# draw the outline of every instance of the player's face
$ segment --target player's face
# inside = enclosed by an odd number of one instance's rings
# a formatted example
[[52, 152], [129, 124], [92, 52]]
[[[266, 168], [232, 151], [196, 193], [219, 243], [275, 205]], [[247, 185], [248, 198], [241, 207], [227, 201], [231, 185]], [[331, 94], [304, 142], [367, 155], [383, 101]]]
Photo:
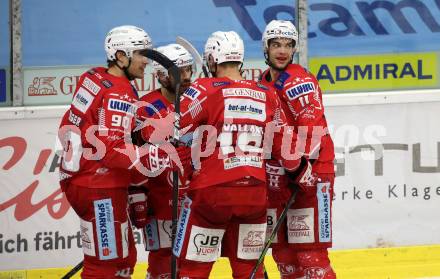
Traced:
[[[192, 67], [190, 66], [184, 66], [186, 67], [181, 67], [179, 68], [180, 72], [180, 84], [179, 93], [181, 94], [190, 86], [192, 74]], [[170, 84], [174, 84], [174, 80], [172, 76], [169, 73], [169, 82]]]
[[290, 62], [294, 53], [295, 49], [293, 40], [285, 38], [275, 38], [270, 40], [267, 52], [268, 52], [269, 61], [278, 69], [284, 69]]
[[148, 63], [148, 58], [142, 55], [141, 55], [139, 51], [135, 51], [134, 50], [129, 69], [131, 75], [136, 78], [143, 78], [145, 69]]
[[192, 66], [186, 66], [180, 68], [180, 72], [181, 84], [180, 88], [179, 93], [182, 93], [190, 86], [192, 74], [193, 74], [192, 70]]

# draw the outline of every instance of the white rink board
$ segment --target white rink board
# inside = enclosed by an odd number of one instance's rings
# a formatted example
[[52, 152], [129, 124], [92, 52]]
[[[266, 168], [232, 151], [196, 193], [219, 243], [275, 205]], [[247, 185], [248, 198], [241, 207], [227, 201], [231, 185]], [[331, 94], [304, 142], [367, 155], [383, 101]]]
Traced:
[[[440, 102], [428, 102], [424, 103], [416, 103], [356, 106], [339, 106], [327, 108], [327, 116], [333, 138], [338, 149], [337, 155], [337, 174], [335, 189], [334, 216], [334, 247], [338, 249], [435, 244], [440, 243], [440, 169], [440, 121], [439, 117]], [[376, 154], [372, 151], [359, 152], [359, 146], [368, 144], [383, 145], [376, 149]]]
[[[428, 103], [424, 97], [419, 97], [420, 102], [392, 102], [385, 104], [376, 101], [369, 105], [350, 105], [347, 95], [335, 96], [325, 96], [328, 122], [338, 150], [338, 175], [335, 187], [336, 199], [334, 205], [334, 247], [340, 249], [431, 244], [440, 243], [440, 155], [440, 117], [440, 98], [435, 96]], [[65, 239], [67, 245], [67, 236], [77, 234], [79, 221], [72, 209], [57, 195], [58, 185], [56, 162], [54, 155], [55, 136], [61, 115], [66, 107], [40, 108], [9, 108], [0, 111], [0, 159], [0, 187], [2, 191], [0, 198], [0, 270], [58, 267], [77, 264], [82, 258], [81, 250], [77, 246], [77, 238], [71, 237], [71, 248], [56, 246], [54, 242], [56, 232]], [[366, 144], [384, 144], [383, 161], [373, 157], [371, 151], [349, 153], [353, 148]], [[16, 161], [8, 161], [12, 156], [12, 150], [9, 146], [13, 142], [23, 144], [15, 149]], [[39, 154], [45, 154], [41, 171], [35, 168]], [[351, 103], [364, 104], [361, 94], [352, 96]], [[140, 261], [146, 262], [146, 254], [138, 244], [138, 256]], [[423, 197], [425, 188], [429, 188], [429, 199]], [[37, 246], [36, 235], [42, 236]], [[407, 185], [405, 197], [403, 191], [403, 184]], [[17, 238], [21, 238], [21, 243], [17, 245]], [[440, 97], [440, 91], [435, 91], [436, 95]], [[376, 150], [377, 155], [381, 154], [381, 150]], [[413, 196], [416, 188], [418, 196]]]

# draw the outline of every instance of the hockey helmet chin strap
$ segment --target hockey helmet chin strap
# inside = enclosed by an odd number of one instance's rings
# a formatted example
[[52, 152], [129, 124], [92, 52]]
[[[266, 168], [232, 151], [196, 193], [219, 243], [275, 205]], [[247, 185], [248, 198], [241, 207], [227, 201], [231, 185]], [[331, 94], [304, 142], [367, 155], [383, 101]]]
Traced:
[[118, 62], [120, 60], [116, 60], [116, 66], [122, 70], [126, 76], [130, 81], [135, 79], [135, 77], [129, 73], [128, 68], [130, 67], [131, 63], [131, 58], [128, 58], [128, 64], [127, 66], [123, 66], [121, 67]]
[[[211, 73], [212, 77], [216, 77], [217, 69], [217, 65], [215, 62], [213, 67], [212, 67], [208, 65], [208, 71]], [[213, 68], [215, 69], [212, 69]]]

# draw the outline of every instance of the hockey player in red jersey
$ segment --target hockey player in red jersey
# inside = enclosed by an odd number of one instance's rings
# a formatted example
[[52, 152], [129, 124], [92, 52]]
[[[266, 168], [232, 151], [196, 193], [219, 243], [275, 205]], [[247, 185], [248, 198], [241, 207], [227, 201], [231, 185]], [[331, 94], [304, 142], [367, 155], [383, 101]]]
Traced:
[[[264, 161], [267, 130], [269, 123], [279, 128], [285, 125], [285, 118], [274, 90], [253, 81], [243, 80], [240, 70], [244, 54], [243, 42], [236, 32], [213, 32], [206, 42], [204, 55], [207, 65], [214, 78], [199, 78], [185, 91], [181, 100], [181, 127], [193, 134], [192, 155], [194, 170], [186, 198], [182, 205], [173, 252], [179, 259], [179, 278], [208, 278], [213, 264], [219, 256], [221, 252], [229, 258], [234, 278], [248, 278], [263, 248], [266, 228], [266, 178]], [[298, 169], [300, 164], [299, 155], [292, 159], [283, 161], [286, 167], [292, 170]], [[260, 268], [256, 278], [264, 278]], [[309, 172], [302, 171], [302, 176], [310, 176]]]
[[[146, 249], [149, 250], [148, 261], [147, 279], [153, 279], [170, 278], [171, 271], [170, 268], [171, 254], [172, 194], [173, 185], [172, 176], [172, 171], [166, 170], [156, 177], [150, 178], [144, 186], [148, 189], [147, 200], [149, 215], [145, 223], [136, 224], [136, 217], [134, 222], [137, 227], [144, 227], [144, 235], [146, 239]], [[144, 141], [149, 141], [152, 133], [151, 129], [161, 131], [153, 131], [153, 132], [162, 133], [163, 140], [172, 135], [173, 124], [174, 120], [174, 102], [176, 97], [174, 83], [172, 77], [164, 67], [153, 61], [154, 72], [161, 86], [159, 89], [148, 93], [141, 98], [141, 106], [138, 111], [138, 116], [142, 122], [159, 120], [155, 124], [149, 125], [142, 129], [141, 133]], [[180, 45], [176, 44], [163, 46], [156, 49], [163, 54], [176, 64], [180, 70], [181, 81], [180, 86], [180, 93], [186, 90], [190, 85], [192, 74], [195, 72], [193, 59], [190, 53]], [[186, 178], [183, 182], [179, 180], [179, 195], [182, 196], [188, 184]], [[171, 115], [170, 122], [165, 119]], [[136, 186], [134, 190], [140, 190]], [[180, 175], [181, 180], [185, 178]]]
[[[136, 251], [130, 222], [127, 215], [128, 197], [127, 189], [131, 181], [131, 173], [137, 170], [149, 170], [149, 148], [139, 148], [131, 143], [130, 135], [135, 125], [136, 103], [138, 99], [137, 93], [130, 81], [136, 78], [142, 78], [148, 61], [143, 52], [152, 46], [150, 36], [143, 30], [134, 26], [119, 26], [111, 30], [107, 35], [105, 41], [105, 49], [107, 54], [108, 68], [93, 68], [81, 76], [70, 107], [63, 117], [59, 132], [59, 138], [64, 150], [60, 168], [60, 181], [61, 187], [72, 207], [80, 218], [81, 237], [84, 256], [84, 266], [81, 278], [130, 278], [136, 261]], [[168, 156], [162, 152], [158, 152], [152, 157], [167, 160]]]
[[[289, 125], [294, 126], [299, 137], [307, 137], [305, 151], [316, 160], [313, 165], [313, 172], [317, 174], [318, 180], [314, 186], [306, 191], [299, 191], [294, 204], [288, 213], [286, 223], [278, 232], [277, 242], [272, 245], [272, 253], [282, 277], [286, 278], [328, 279], [337, 278], [329, 262], [327, 248], [332, 247], [332, 228], [331, 213], [334, 178], [334, 147], [327, 126], [322, 99], [322, 93], [316, 78], [304, 68], [297, 64], [292, 64], [292, 60], [298, 44], [298, 37], [297, 30], [290, 21], [273, 20], [266, 27], [262, 37], [265, 58], [269, 68], [262, 74], [261, 81], [265, 85], [275, 87], [279, 97]], [[268, 231], [275, 225], [277, 218], [290, 194], [285, 185], [288, 181], [283, 169], [276, 161], [271, 161], [267, 164], [268, 186], [269, 190]]]

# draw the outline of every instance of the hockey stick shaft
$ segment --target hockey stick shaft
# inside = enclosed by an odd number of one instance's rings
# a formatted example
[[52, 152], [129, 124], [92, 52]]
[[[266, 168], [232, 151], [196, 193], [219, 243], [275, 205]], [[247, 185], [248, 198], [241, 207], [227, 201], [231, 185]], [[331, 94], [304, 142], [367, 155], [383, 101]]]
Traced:
[[[161, 53], [157, 51], [150, 49], [146, 49], [143, 54], [147, 57], [157, 62], [167, 69], [174, 80], [175, 96], [175, 100], [174, 104], [175, 108], [175, 117], [173, 141], [173, 145], [177, 147], [179, 140], [180, 116], [180, 96], [179, 92], [180, 84], [180, 71], [178, 67], [167, 57]], [[174, 247], [176, 235], [177, 222], [178, 206], [179, 185], [178, 180], [179, 180], [179, 176], [177, 171], [173, 171], [173, 183], [172, 206], [172, 247]], [[171, 273], [172, 279], [177, 279], [177, 260], [176, 256], [172, 252], [171, 259]]]
[[[177, 147], [179, 143], [180, 135], [179, 136], [180, 124], [180, 93], [179, 95], [180, 87], [180, 70], [175, 66], [169, 70], [170, 74], [173, 78], [175, 82], [175, 99], [174, 103], [175, 115], [174, 131], [173, 142], [174, 146]], [[173, 171], [173, 184], [172, 207], [172, 247], [174, 247], [175, 243], [177, 228], [178, 208], [179, 186], [179, 176], [178, 171]], [[171, 252], [171, 279], [177, 279], [177, 257]]]
[[83, 266], [83, 261], [80, 262], [75, 266], [67, 273], [61, 278], [63, 279], [68, 279], [75, 275]]
[[250, 275], [249, 279], [254, 279], [257, 271], [259, 267], [264, 260], [265, 256], [277, 233], [286, 216], [289, 209], [295, 201], [298, 190], [298, 187], [295, 187], [290, 197], [279, 218], [271, 234], [265, 244], [262, 251], [260, 256]]
[[[173, 185], [172, 208], [172, 247], [174, 247], [176, 238], [177, 227], [178, 209], [179, 184], [179, 178], [178, 171], [173, 171]], [[179, 141], [180, 115], [180, 96], [178, 90], [180, 86], [177, 84], [176, 88], [175, 111], [176, 115], [174, 133], [174, 145], [177, 146]], [[177, 279], [177, 257], [171, 252], [171, 279]], [[180, 80], [180, 72], [178, 79], [174, 78], [174, 80]]]

